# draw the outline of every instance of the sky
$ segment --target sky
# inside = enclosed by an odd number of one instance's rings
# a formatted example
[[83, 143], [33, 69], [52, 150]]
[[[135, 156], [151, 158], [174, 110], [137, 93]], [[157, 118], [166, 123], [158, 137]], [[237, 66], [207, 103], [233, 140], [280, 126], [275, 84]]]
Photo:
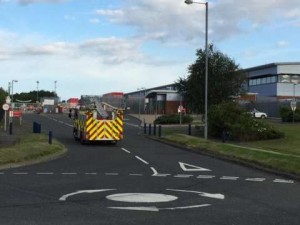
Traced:
[[[28, 92], [36, 90], [56, 91], [62, 100], [85, 95], [100, 95], [111, 92], [122, 92], [126, 93], [136, 91], [141, 88], [150, 88], [170, 84], [188, 75], [187, 69], [190, 64], [194, 63], [196, 50], [205, 47], [205, 4], [185, 4], [183, 0], [0, 0], [0, 87], [8, 90], [8, 83], [15, 79], [19, 81], [13, 83], [13, 93]], [[208, 39], [216, 48], [229, 56], [243, 69], [275, 62], [295, 62], [300, 61], [300, 0], [295, 0], [208, 0]]]

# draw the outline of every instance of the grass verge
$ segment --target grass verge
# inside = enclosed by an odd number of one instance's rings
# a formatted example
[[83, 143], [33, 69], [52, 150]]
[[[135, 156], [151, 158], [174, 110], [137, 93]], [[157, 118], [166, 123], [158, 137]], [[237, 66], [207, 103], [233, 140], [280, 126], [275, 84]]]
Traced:
[[[190, 136], [183, 134], [173, 133], [163, 137], [164, 140], [181, 145], [196, 151], [203, 151], [213, 155], [218, 155], [235, 161], [244, 162], [252, 165], [266, 168], [274, 170], [282, 173], [300, 176], [300, 154], [294, 154], [294, 151], [283, 152], [283, 150], [279, 151], [274, 151], [275, 147], [271, 148], [261, 149], [248, 146], [239, 146], [239, 145], [223, 143], [211, 141], [207, 141], [202, 138]], [[264, 142], [260, 142], [258, 146], [265, 146]], [[250, 145], [257, 147], [253, 141]], [[292, 138], [287, 135], [287, 139]], [[276, 145], [277, 141], [273, 144]]]
[[19, 163], [23, 164], [26, 163], [43, 161], [46, 159], [51, 158], [57, 156], [66, 152], [64, 145], [53, 139], [51, 146], [48, 142], [48, 136], [44, 134], [31, 134], [26, 134], [20, 135], [17, 143], [13, 145], [0, 148], [0, 163], [1, 167], [2, 167], [8, 164], [15, 164]]

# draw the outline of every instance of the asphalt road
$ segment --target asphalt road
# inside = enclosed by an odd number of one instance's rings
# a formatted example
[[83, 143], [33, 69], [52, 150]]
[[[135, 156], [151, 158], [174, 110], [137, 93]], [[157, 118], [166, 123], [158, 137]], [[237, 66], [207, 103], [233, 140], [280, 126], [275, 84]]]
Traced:
[[232, 225], [236, 224], [251, 225], [300, 225], [300, 183], [261, 171], [194, 153], [150, 140], [141, 135], [136, 120], [127, 118], [124, 132], [125, 138], [116, 145], [93, 144], [87, 145], [81, 145], [72, 138], [72, 121], [64, 115], [26, 115], [25, 120], [38, 122], [42, 124], [42, 131], [47, 132], [52, 131], [54, 137], [61, 141], [69, 150], [67, 154], [60, 158], [50, 162], [0, 171], [0, 224], [31, 224], [68, 224], [72, 225], [81, 224], [89, 225], [104, 224], [149, 224], [162, 225], [169, 224]]

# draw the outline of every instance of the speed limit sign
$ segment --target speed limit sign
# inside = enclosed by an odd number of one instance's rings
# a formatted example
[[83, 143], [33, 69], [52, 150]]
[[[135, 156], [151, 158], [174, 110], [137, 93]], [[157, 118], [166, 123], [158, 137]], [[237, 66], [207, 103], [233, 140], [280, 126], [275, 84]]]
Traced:
[[7, 103], [3, 104], [2, 109], [6, 111], [9, 110], [9, 104], [5, 104]]

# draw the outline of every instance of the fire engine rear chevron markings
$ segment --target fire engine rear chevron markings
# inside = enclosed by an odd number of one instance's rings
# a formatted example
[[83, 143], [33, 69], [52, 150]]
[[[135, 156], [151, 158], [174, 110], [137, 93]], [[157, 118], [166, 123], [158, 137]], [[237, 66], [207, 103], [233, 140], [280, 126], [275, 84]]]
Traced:
[[[109, 108], [110, 110], [104, 118], [103, 115], [99, 113], [98, 109], [101, 105], [97, 104], [97, 109], [92, 107], [93, 108], [87, 108], [83, 110], [78, 111], [74, 113], [74, 130], [73, 128], [74, 137], [81, 140], [81, 143], [84, 143], [86, 141], [117, 141], [123, 139], [123, 110], [116, 108], [105, 103], [103, 108]], [[112, 116], [107, 116], [110, 114]]]

